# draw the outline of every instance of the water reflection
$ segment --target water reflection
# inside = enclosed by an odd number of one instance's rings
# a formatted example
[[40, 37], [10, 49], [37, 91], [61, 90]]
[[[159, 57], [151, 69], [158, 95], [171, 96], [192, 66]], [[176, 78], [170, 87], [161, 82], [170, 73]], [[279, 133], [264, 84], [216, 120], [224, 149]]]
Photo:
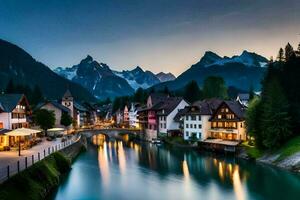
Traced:
[[107, 150], [107, 144], [104, 140], [103, 145], [104, 146], [99, 146], [98, 149], [99, 149], [98, 154], [98, 161], [101, 174], [102, 180], [104, 184], [104, 185], [108, 186], [109, 184], [109, 164]]
[[109, 139], [103, 135], [97, 135], [90, 140], [97, 148], [92, 146], [75, 161], [70, 174], [65, 183], [61, 185], [55, 199], [142, 199], [146, 200], [155, 199], [196, 199], [200, 198], [205, 199], [230, 199], [243, 200], [247, 199], [251, 200], [262, 199], [299, 199], [300, 177], [293, 174], [242, 160], [238, 160], [233, 158], [174, 148], [169, 148], [165, 146], [160, 147], [146, 143], [139, 143], [128, 140], [126, 140], [126, 136], [121, 138], [122, 140]]
[[122, 141], [119, 141], [117, 146], [118, 148], [118, 157], [120, 170], [122, 174], [124, 174], [126, 169], [126, 159], [125, 152], [124, 150]]
[[233, 184], [234, 190], [237, 200], [243, 200], [247, 199], [245, 197], [245, 192], [240, 178], [239, 171], [239, 167], [237, 166], [236, 165], [233, 173]]

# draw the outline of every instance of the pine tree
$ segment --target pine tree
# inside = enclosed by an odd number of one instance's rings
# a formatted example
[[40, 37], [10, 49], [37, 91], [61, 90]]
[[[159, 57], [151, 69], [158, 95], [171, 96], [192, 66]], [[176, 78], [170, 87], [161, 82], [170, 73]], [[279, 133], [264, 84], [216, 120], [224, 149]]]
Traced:
[[214, 76], [208, 76], [204, 81], [203, 90], [203, 94], [204, 98], [212, 98], [216, 97], [217, 98], [226, 99], [228, 95], [227, 92], [227, 90], [224, 79], [222, 77]]
[[288, 43], [285, 48], [285, 60], [288, 61], [293, 57], [295, 57], [295, 53], [292, 46], [291, 47], [290, 43]]
[[277, 58], [277, 59], [279, 62], [283, 62], [284, 60], [284, 52], [283, 48], [280, 48]]
[[188, 102], [192, 103], [196, 101], [201, 99], [202, 97], [201, 90], [200, 90], [196, 81], [192, 80], [192, 81], [188, 83], [185, 87], [184, 92], [184, 96], [185, 100], [190, 101]]
[[266, 90], [266, 95], [263, 104], [263, 114], [262, 118], [263, 122], [263, 144], [268, 148], [276, 148], [283, 144], [292, 134], [291, 129], [291, 120], [289, 114], [289, 105], [278, 79], [275, 76], [272, 80], [267, 83]]
[[246, 111], [246, 125], [247, 131], [249, 135], [250, 136], [255, 138], [255, 144], [258, 148], [263, 149], [264, 147], [262, 140], [263, 142], [263, 137], [261, 127], [261, 120], [260, 120], [262, 117], [261, 100], [260, 98], [256, 96], [250, 102]]
[[296, 56], [299, 57], [300, 57], [300, 44], [299, 42], [298, 47], [296, 52]]

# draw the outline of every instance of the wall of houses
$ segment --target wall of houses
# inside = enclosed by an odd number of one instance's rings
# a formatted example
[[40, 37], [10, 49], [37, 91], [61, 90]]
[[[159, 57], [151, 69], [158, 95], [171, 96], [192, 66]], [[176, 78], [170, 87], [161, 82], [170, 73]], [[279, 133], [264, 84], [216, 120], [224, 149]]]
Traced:
[[159, 133], [164, 134], [168, 134], [166, 133], [170, 130], [179, 130], [180, 123], [175, 121], [174, 120], [175, 117], [179, 110], [185, 108], [183, 107], [188, 106], [188, 103], [183, 100], [177, 105], [177, 106], [169, 115], [165, 116], [159, 116], [158, 119], [158, 129]]
[[157, 137], [157, 130], [149, 129], [145, 129], [146, 140], [149, 141], [153, 140], [151, 139], [156, 139]]
[[41, 109], [45, 109], [51, 111], [53, 111], [55, 115], [56, 120], [55, 121], [55, 127], [63, 127], [60, 123], [61, 118], [62, 114], [62, 111], [56, 107], [49, 103], [45, 104], [45, 105], [41, 107]]
[[246, 132], [245, 121], [241, 121], [243, 122], [238, 122], [237, 125], [238, 125], [237, 130], [238, 128], [238, 138], [241, 140], [246, 140], [247, 138]]
[[202, 136], [202, 123], [201, 116], [199, 115], [186, 115], [184, 118], [184, 132], [183, 137], [184, 135], [184, 140], [189, 140], [194, 134], [199, 140]]
[[3, 128], [6, 129], [11, 129], [11, 121], [10, 123], [11, 117], [11, 113], [3, 112], [4, 113], [0, 113], [0, 122], [4, 123], [3, 124]]

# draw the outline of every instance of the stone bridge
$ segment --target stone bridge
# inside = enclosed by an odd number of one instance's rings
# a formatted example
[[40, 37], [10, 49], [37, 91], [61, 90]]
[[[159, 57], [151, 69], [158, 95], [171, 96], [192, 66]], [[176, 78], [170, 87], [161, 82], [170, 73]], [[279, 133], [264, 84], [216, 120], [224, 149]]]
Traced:
[[120, 133], [126, 133], [134, 135], [140, 134], [141, 132], [140, 130], [126, 129], [112, 128], [114, 129], [96, 129], [82, 130], [78, 132], [84, 135], [89, 138], [90, 137], [94, 136], [92, 135], [103, 134], [109, 137], [113, 137], [118, 138]]

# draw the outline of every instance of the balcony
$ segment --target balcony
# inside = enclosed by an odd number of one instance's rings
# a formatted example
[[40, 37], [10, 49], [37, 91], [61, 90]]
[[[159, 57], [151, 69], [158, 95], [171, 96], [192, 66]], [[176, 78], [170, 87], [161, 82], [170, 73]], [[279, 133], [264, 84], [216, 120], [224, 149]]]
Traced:
[[238, 130], [237, 129], [225, 128], [212, 128], [208, 130], [211, 132], [226, 133], [230, 134], [235, 133], [233, 134], [238, 134]]

